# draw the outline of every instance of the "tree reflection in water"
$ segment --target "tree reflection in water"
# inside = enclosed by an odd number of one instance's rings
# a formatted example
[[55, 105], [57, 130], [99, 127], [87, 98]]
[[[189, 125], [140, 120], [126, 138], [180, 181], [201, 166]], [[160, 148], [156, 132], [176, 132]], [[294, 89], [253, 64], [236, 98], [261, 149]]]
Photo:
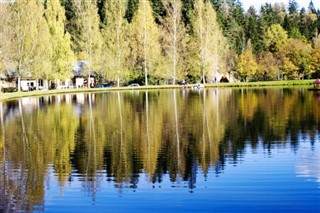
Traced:
[[[258, 149], [261, 142], [264, 150], [271, 154], [274, 147], [290, 144], [294, 152], [298, 152], [301, 141], [300, 134], [306, 135], [312, 144], [319, 136], [319, 101], [310, 93], [302, 89], [226, 89], [190, 90], [179, 90], [112, 92], [104, 93], [50, 96], [0, 103], [1, 123], [1, 144], [0, 209], [6, 212], [10, 209], [30, 211], [39, 208], [43, 208], [45, 184], [49, 179], [51, 166], [62, 192], [68, 183], [79, 177], [85, 191], [94, 199], [104, 181], [112, 182], [119, 192], [124, 188], [137, 188], [142, 177], [147, 177], [149, 184], [161, 183], [167, 174], [174, 186], [185, 181], [192, 193], [196, 185], [199, 168], [206, 177], [210, 168], [214, 168], [218, 177], [224, 169], [228, 160], [236, 164], [247, 146]], [[300, 172], [302, 166], [296, 166]]]

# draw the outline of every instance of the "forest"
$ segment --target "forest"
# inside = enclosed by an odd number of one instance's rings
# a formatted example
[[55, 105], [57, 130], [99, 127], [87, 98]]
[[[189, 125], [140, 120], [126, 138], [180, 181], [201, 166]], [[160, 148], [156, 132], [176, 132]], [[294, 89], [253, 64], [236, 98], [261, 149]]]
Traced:
[[1, 2], [0, 7], [0, 47], [0, 74], [8, 79], [17, 79], [18, 86], [21, 78], [31, 77], [48, 81], [68, 79], [72, 77], [72, 67], [76, 61], [86, 61], [83, 75], [88, 76], [95, 72], [99, 77], [99, 82], [111, 82], [118, 87], [135, 82], [144, 85], [179, 84], [181, 81], [211, 83], [225, 77], [230, 81], [266, 81], [316, 78], [320, 76], [320, 10], [310, 1], [308, 8], [301, 8], [295, 0], [289, 0], [287, 4], [265, 4], [258, 8], [250, 7], [246, 12], [240, 0], [95, 0], [17, 0]]

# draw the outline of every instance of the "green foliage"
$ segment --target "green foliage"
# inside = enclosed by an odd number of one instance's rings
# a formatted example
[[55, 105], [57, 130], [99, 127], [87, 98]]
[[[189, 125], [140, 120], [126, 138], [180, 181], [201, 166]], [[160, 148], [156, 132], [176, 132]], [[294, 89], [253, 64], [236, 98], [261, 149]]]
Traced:
[[259, 52], [257, 63], [258, 61], [258, 70], [255, 79], [259, 81], [272, 80], [280, 80], [280, 75], [278, 66], [277, 62], [277, 58], [270, 52], [269, 51], [265, 51], [260, 53]]
[[53, 72], [51, 78], [51, 80], [59, 79], [64, 80], [71, 77], [72, 73], [70, 71], [72, 67], [74, 60], [74, 56], [73, 52], [71, 48], [71, 39], [69, 33], [65, 33], [64, 25], [66, 20], [65, 12], [62, 6], [60, 5], [59, 0], [47, 0], [47, 6], [45, 12], [46, 19], [50, 30], [50, 44], [51, 42], [53, 52], [52, 57], [52, 68]]
[[239, 58], [237, 66], [237, 73], [242, 80], [246, 82], [252, 78], [256, 73], [258, 70], [258, 65], [254, 56], [252, 52], [250, 41], [247, 48], [239, 57]]
[[160, 37], [160, 32], [152, 13], [152, 9], [149, 1], [140, 1], [138, 9], [132, 21], [130, 33], [131, 39], [130, 46], [131, 50], [131, 56], [132, 64], [139, 72], [143, 73], [145, 79], [144, 84], [148, 86], [148, 75], [159, 75], [161, 71], [158, 69], [161, 65], [161, 60]]
[[10, 58], [10, 50], [13, 40], [14, 42], [13, 27], [15, 26], [10, 25], [11, 14], [9, 4], [7, 3], [3, 3], [1, 4], [0, 5], [0, 18], [1, 16], [0, 23], [0, 73], [5, 74], [6, 74], [7, 69], [10, 69], [8, 62], [10, 61], [9, 56]]
[[287, 40], [287, 35], [286, 31], [282, 28], [280, 24], [275, 24], [268, 28], [266, 33], [265, 35], [264, 42], [266, 49], [270, 50], [272, 52], [276, 52], [278, 49], [280, 45], [284, 44]]
[[288, 11], [289, 9], [289, 14], [294, 14], [298, 13], [298, 10], [299, 6], [296, 0], [289, 0], [289, 4]]
[[221, 10], [222, 15], [217, 17], [222, 17], [219, 22], [223, 26], [221, 26], [223, 34], [226, 38], [228, 41], [229, 46], [230, 46], [235, 50], [237, 54], [240, 54], [243, 50], [245, 45], [244, 41], [245, 37], [244, 26], [244, 14], [241, 2], [237, 1], [238, 2], [232, 1], [227, 1], [227, 2], [222, 8], [222, 12]]
[[48, 25], [43, 16], [44, 10], [42, 3], [36, 0], [16, 0], [11, 7], [12, 11], [12, 18], [9, 24], [13, 30], [14, 41], [11, 45], [10, 57], [11, 63], [15, 65], [15, 70], [18, 76], [18, 89], [20, 92], [20, 78], [32, 74], [37, 78], [42, 77], [46, 79], [50, 75], [51, 67], [51, 62], [50, 60], [51, 56], [50, 37]]
[[156, 23], [160, 24], [162, 20], [162, 19], [165, 15], [165, 8], [162, 2], [162, 0], [149, 0], [151, 1], [151, 5], [152, 7], [153, 13]]
[[186, 26], [190, 25], [191, 17], [191, 12], [193, 8], [194, 2], [196, 0], [182, 0], [182, 14], [183, 20]]
[[263, 47], [262, 46], [261, 41], [259, 37], [259, 29], [258, 16], [254, 7], [250, 7], [245, 16], [245, 24], [244, 28], [246, 39], [247, 40], [251, 40], [253, 46], [254, 52], [259, 52], [261, 51]]
[[220, 57], [225, 53], [222, 48], [224, 46], [225, 42], [219, 27], [217, 20], [216, 14], [213, 8], [211, 3], [200, 0], [196, 0], [194, 7], [192, 19], [191, 20], [193, 32], [192, 41], [194, 43], [195, 53], [199, 55], [193, 59], [193, 63], [197, 65], [201, 71], [202, 78], [198, 80], [206, 81], [205, 80], [206, 77], [210, 77], [212, 79], [217, 76], [218, 68], [223, 64]]
[[161, 33], [162, 31], [161, 45], [164, 52], [165, 60], [169, 62], [165, 65], [163, 76], [164, 79], [170, 76], [172, 79], [172, 83], [175, 84], [177, 79], [186, 79], [185, 73], [186, 67], [186, 62], [185, 62], [187, 55], [187, 45], [188, 37], [183, 23], [181, 9], [182, 9], [182, 5], [180, 0], [168, 0], [165, 4], [166, 11], [166, 15], [163, 20], [162, 28]]
[[129, 30], [129, 26], [126, 19], [124, 18], [125, 12], [125, 3], [121, 0], [115, 1], [107, 1], [105, 7], [107, 24], [103, 32], [104, 44], [104, 55], [103, 55], [105, 63], [103, 75], [109, 80], [116, 81], [118, 86], [120, 86], [120, 81], [124, 81], [126, 77], [128, 69], [128, 57], [130, 52], [129, 49], [128, 36]]
[[[205, 76], [210, 79], [218, 72], [222, 75], [229, 74], [230, 79], [235, 72], [235, 65], [240, 55], [244, 53], [248, 40], [252, 45], [253, 56], [259, 61], [258, 70], [251, 80], [265, 79], [270, 80], [288, 78], [307, 78], [314, 75], [316, 65], [308, 65], [311, 59], [310, 52], [319, 44], [320, 14], [311, 1], [308, 9], [300, 8], [296, 0], [290, 0], [288, 10], [283, 3], [267, 3], [258, 8], [251, 7], [245, 12], [240, 0], [149, 0], [143, 1], [135, 0], [119, 1], [99, 0], [59, 0], [29, 0], [17, 0], [10, 4], [1, 4], [0, 37], [0, 69], [2, 74], [8, 74], [14, 70], [18, 76], [23, 77], [31, 74], [35, 77], [49, 80], [58, 78], [62, 80], [72, 77], [71, 64], [75, 59], [89, 61], [87, 71], [97, 71], [99, 75], [109, 81], [117, 81], [118, 85], [127, 83], [133, 79], [147, 83], [147, 78], [153, 78], [155, 82], [169, 82], [168, 79], [178, 80], [187, 78], [194, 82]], [[289, 54], [284, 48], [289, 38], [298, 42], [292, 50], [294, 53]], [[175, 2], [179, 2], [179, 8], [173, 19], [173, 10]], [[141, 12], [141, 5], [149, 4], [146, 10]], [[312, 48], [307, 48], [301, 44], [312, 43]], [[262, 56], [269, 58], [271, 66], [267, 67], [267, 61]], [[202, 26], [201, 26], [199, 17], [202, 17]], [[178, 26], [173, 27], [174, 23]]]
[[311, 55], [311, 61], [312, 71], [315, 75], [314, 76], [315, 78], [319, 78], [320, 76], [320, 44], [319, 44], [312, 50]]
[[292, 68], [287, 70], [286, 74], [289, 79], [297, 79], [310, 78], [311, 76], [310, 58], [311, 50], [311, 46], [298, 39], [289, 39], [289, 41], [281, 47], [282, 51], [285, 55], [287, 59], [285, 60], [285, 64], [290, 64], [286, 62], [289, 60], [291, 64], [292, 62]]
[[86, 60], [89, 64], [89, 69], [90, 73], [93, 70], [99, 71], [103, 68], [100, 67], [101, 63], [102, 40], [102, 36], [100, 30], [100, 18], [98, 14], [98, 9], [96, 6], [95, 1], [91, 0], [73, 0], [74, 4], [75, 18], [73, 21], [76, 31], [71, 32], [71, 35], [73, 43], [73, 49], [78, 60]]
[[130, 24], [135, 13], [138, 8], [138, 4], [139, 0], [128, 0], [127, 3], [127, 7], [126, 7], [127, 9], [126, 10], [125, 17], [128, 21]]

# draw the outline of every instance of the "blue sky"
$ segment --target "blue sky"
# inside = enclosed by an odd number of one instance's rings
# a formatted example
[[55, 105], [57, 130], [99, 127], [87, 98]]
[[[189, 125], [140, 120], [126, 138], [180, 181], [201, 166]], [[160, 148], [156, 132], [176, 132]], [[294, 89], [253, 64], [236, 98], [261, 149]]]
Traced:
[[[253, 5], [254, 6], [258, 9], [259, 9], [261, 5], [266, 3], [267, 2], [273, 4], [278, 2], [278, 3], [282, 2], [288, 5], [289, 0], [244, 0], [240, 1], [242, 2], [245, 9], [246, 10], [251, 6]], [[295, 1], [299, 4], [299, 8], [305, 7], [307, 9], [309, 5], [310, 1], [311, 0], [297, 0]], [[313, 3], [316, 9], [320, 9], [320, 0], [313, 0]]]

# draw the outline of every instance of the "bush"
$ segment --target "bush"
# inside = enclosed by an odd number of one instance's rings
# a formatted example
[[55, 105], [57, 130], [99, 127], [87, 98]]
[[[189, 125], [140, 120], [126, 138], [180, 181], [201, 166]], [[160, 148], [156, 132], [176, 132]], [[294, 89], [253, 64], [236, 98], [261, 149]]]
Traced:
[[8, 88], [3, 88], [2, 87], [1, 92], [6, 93], [8, 93], [17, 92], [17, 88], [15, 87], [6, 87]]

